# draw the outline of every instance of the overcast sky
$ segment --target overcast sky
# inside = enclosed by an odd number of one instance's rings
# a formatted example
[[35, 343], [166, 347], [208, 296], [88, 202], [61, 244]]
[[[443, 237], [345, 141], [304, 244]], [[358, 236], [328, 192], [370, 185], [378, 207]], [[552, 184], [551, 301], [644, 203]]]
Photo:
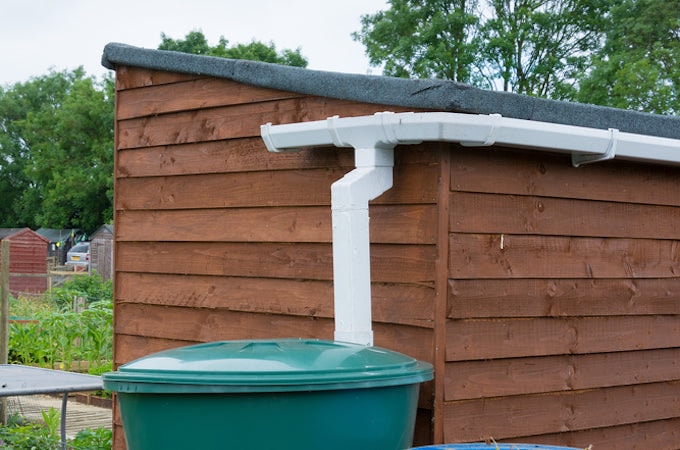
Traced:
[[210, 45], [217, 45], [220, 36], [224, 36], [231, 44], [248, 43], [253, 40], [273, 42], [278, 50], [299, 48], [309, 62], [308, 68], [353, 73], [379, 73], [379, 69], [369, 67], [363, 45], [352, 40], [351, 33], [360, 30], [360, 16], [387, 9], [387, 0], [120, 0], [112, 1], [90, 0], [1, 0], [0, 5], [0, 85], [4, 86], [18, 82], [28, 81], [32, 77], [46, 74], [51, 70], [71, 70], [81, 65], [89, 75], [99, 76], [107, 72], [100, 64], [103, 47], [111, 41], [147, 48], [158, 48], [161, 32], [175, 39], [182, 39], [192, 30], [202, 30]]

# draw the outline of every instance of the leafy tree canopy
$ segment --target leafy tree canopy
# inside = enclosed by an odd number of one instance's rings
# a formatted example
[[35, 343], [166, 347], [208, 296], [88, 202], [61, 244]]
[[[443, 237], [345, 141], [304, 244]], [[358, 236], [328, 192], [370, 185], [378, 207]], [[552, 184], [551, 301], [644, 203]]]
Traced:
[[227, 58], [251, 60], [273, 63], [305, 68], [309, 62], [301, 54], [300, 48], [293, 50], [285, 49], [279, 53], [273, 43], [266, 44], [254, 40], [248, 44], [239, 44], [235, 46], [229, 47], [229, 42], [224, 37], [220, 37], [218, 44], [214, 46], [209, 45], [202, 31], [191, 31], [182, 39], [175, 40], [161, 32], [161, 43], [157, 49], [162, 50], [168, 50], [194, 54]]
[[110, 76], [100, 81], [86, 75], [81, 67], [73, 71], [52, 72], [0, 91], [0, 190], [4, 195], [0, 196], [0, 226], [14, 227], [18, 226], [62, 228], [81, 228], [87, 232], [92, 232], [112, 219], [113, 127], [113, 82]]
[[402, 77], [450, 79], [480, 87], [564, 100], [573, 100], [652, 112], [672, 114], [680, 111], [680, 0], [388, 0], [389, 9], [361, 17], [361, 30], [352, 37], [364, 45], [371, 64], [382, 67], [385, 75]]
[[680, 0], [622, 0], [612, 8], [609, 16], [605, 45], [594, 54], [592, 67], [581, 79], [581, 88], [575, 99], [585, 102], [593, 102], [603, 105], [649, 112], [680, 114]]

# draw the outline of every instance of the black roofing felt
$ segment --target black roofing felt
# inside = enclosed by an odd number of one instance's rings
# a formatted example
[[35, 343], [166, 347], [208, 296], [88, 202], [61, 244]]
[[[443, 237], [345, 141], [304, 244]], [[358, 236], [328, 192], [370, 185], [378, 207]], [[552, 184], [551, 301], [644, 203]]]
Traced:
[[311, 95], [411, 108], [482, 114], [496, 113], [506, 117], [602, 129], [615, 128], [625, 132], [654, 136], [680, 139], [680, 117], [657, 115], [582, 104], [542, 99], [512, 93], [484, 90], [451, 81], [430, 79], [416, 80], [378, 76], [350, 74], [312, 70], [259, 62], [211, 57], [168, 51], [145, 49], [117, 43], [111, 43], [105, 46], [101, 63], [106, 67], [114, 70], [119, 65], [224, 78], [251, 85]]

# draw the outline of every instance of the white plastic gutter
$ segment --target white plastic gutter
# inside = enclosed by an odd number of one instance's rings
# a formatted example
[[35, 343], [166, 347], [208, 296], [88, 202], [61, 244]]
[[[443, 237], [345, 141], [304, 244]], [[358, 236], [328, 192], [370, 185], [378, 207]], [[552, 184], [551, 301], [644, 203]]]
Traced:
[[335, 325], [335, 340], [369, 345], [373, 344], [370, 283], [370, 250], [368, 203], [392, 187], [393, 150], [396, 145], [415, 144], [425, 141], [457, 142], [464, 146], [483, 146], [500, 145], [571, 154], [574, 166], [615, 158], [669, 165], [680, 165], [680, 140], [620, 132], [615, 129], [604, 130], [502, 117], [498, 115], [479, 115], [437, 112], [429, 113], [398, 113], [384, 112], [369, 116], [340, 118], [336, 116], [326, 120], [277, 125], [267, 124], [261, 126], [261, 135], [270, 152], [297, 151], [304, 147], [325, 146], [354, 147], [356, 168], [334, 183], [331, 188]]

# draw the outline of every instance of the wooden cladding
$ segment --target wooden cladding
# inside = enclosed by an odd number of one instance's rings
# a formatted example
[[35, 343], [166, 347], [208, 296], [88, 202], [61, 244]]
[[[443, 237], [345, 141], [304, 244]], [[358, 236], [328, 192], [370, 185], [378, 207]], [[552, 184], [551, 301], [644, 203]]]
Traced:
[[574, 169], [565, 156], [500, 149], [490, 152], [453, 148], [451, 162], [451, 190], [449, 198], [449, 278], [446, 332], [446, 380], [444, 390], [444, 439], [449, 442], [464, 442], [492, 437], [499, 442], [519, 441], [610, 449], [649, 448], [677, 448], [677, 427], [680, 393], [678, 358], [680, 346], [680, 225], [679, 174], [677, 169], [613, 162]]
[[[573, 168], [568, 155], [509, 148], [469, 148], [447, 143], [425, 143], [395, 148], [394, 186], [370, 204], [372, 303], [376, 344], [434, 363], [436, 380], [421, 388], [416, 444], [494, 440], [615, 449], [643, 448], [678, 449], [680, 417], [680, 300], [680, 169], [615, 161]], [[115, 363], [120, 364], [163, 349], [209, 340], [303, 336], [333, 338], [333, 304], [330, 185], [354, 167], [352, 148], [306, 148], [296, 153], [270, 154], [259, 136], [260, 124], [322, 120], [332, 115], [355, 116], [403, 108], [312, 96], [248, 86], [228, 80], [122, 67], [117, 69], [115, 197], [116, 246]], [[119, 427], [113, 447], [124, 448]]]

